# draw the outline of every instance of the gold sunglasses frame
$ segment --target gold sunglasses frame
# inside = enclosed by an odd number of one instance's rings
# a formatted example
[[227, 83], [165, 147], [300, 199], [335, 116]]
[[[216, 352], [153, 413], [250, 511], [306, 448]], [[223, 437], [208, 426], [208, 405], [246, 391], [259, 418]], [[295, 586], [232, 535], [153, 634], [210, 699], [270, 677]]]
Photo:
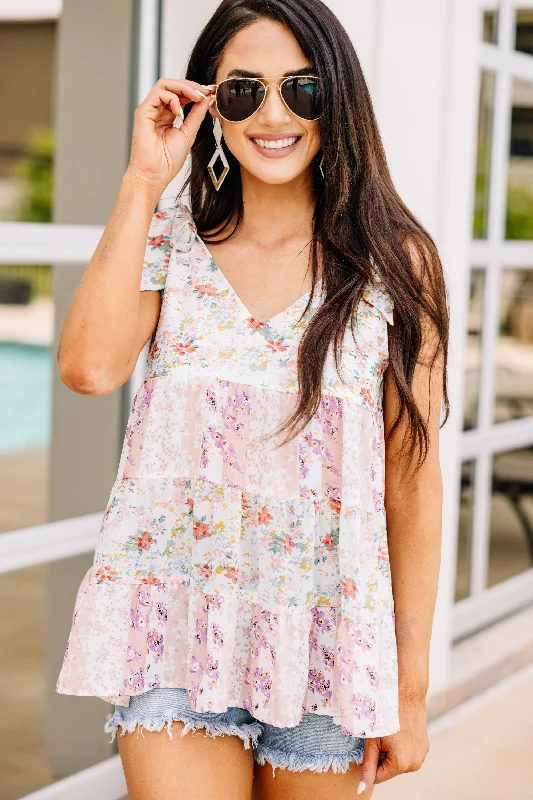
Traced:
[[[320, 83], [320, 79], [315, 75], [298, 75], [294, 76], [280, 76], [277, 83], [267, 83], [262, 79], [258, 78], [236, 77], [228, 78], [222, 81], [218, 84], [210, 84], [209, 86], [216, 91], [210, 101], [210, 105], [214, 104], [219, 115], [226, 121], [232, 123], [240, 123], [248, 120], [258, 112], [266, 102], [268, 90], [269, 86], [276, 86], [280, 95], [282, 101], [290, 113], [298, 118], [308, 122], [320, 119], [323, 115], [324, 111], [317, 117], [310, 119], [301, 116], [297, 114], [289, 107], [282, 94], [281, 88], [286, 81], [304, 78], [312, 78]], [[259, 106], [248, 116], [241, 120], [228, 120], [219, 110], [217, 99], [218, 88], [223, 84], [234, 80], [241, 80], [256, 81], [263, 85], [265, 92], [264, 97]]]

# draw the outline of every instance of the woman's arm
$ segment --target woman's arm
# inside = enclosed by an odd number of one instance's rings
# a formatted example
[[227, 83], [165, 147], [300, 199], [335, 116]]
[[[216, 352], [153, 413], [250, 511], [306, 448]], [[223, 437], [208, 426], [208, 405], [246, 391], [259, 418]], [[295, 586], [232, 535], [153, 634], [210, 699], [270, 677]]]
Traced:
[[[385, 449], [385, 501], [389, 553], [394, 603], [398, 666], [399, 733], [367, 740], [361, 774], [362, 778], [358, 792], [403, 773], [416, 771], [422, 766], [430, 747], [427, 727], [426, 698], [429, 682], [429, 654], [440, 567], [442, 522], [442, 479], [439, 461], [439, 436], [444, 379], [444, 349], [439, 346], [439, 337], [433, 325], [425, 317], [422, 324], [422, 345], [414, 372], [411, 389], [419, 411], [427, 426], [428, 450], [424, 463], [416, 474], [407, 449], [402, 449], [402, 441], [408, 442], [409, 421], [405, 412]], [[384, 374], [384, 429], [387, 437], [398, 416], [400, 405], [398, 392], [389, 366]], [[381, 749], [388, 755], [379, 767], [378, 759]]]
[[62, 381], [73, 390], [83, 394], [104, 395], [120, 386], [131, 376], [139, 354], [156, 326], [160, 311], [161, 293], [156, 291], [144, 292], [139, 291], [143, 263], [149, 226], [161, 191], [157, 186], [127, 171], [123, 178], [115, 206], [102, 236], [77, 289], [62, 326], [57, 355]]
[[[132, 374], [140, 352], [156, 327], [160, 311], [161, 296], [159, 291], [140, 291], [142, 270], [150, 225], [157, 202], [163, 190], [180, 171], [191, 148], [209, 106], [209, 88], [188, 80], [160, 79], [135, 111], [130, 163], [122, 180], [115, 207], [73, 298], [62, 327], [57, 354], [62, 382], [78, 393], [102, 396], [122, 385]], [[180, 128], [174, 126], [175, 119], [188, 104], [193, 104]]]
[[[429, 651], [439, 575], [441, 551], [442, 479], [439, 461], [439, 433], [442, 393], [442, 357], [436, 359], [430, 374], [429, 363], [437, 344], [428, 330], [414, 375], [412, 390], [420, 412], [428, 426], [429, 448], [426, 459], [420, 470], [414, 477], [398, 451], [408, 424], [406, 414], [386, 449], [385, 470], [385, 499], [389, 552], [394, 600], [398, 660], [400, 701], [424, 701], [429, 685]], [[388, 368], [385, 373], [384, 404], [385, 434], [389, 431], [398, 414], [399, 398]]]

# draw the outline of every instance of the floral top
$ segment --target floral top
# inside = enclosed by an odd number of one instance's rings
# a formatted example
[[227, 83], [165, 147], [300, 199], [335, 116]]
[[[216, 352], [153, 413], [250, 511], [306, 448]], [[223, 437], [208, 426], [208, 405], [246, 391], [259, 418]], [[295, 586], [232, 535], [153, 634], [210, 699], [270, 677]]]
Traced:
[[[330, 353], [323, 373], [323, 396], [317, 413], [297, 437], [283, 446], [273, 433], [293, 409], [297, 395], [297, 351], [302, 334], [323, 298], [321, 283], [284, 311], [263, 322], [252, 318], [199, 237], [190, 211], [181, 202], [152, 216], [140, 289], [162, 291], [162, 312], [147, 355], [147, 375], [132, 403], [117, 474], [103, 518], [94, 563], [79, 589], [70, 639], [56, 689], [63, 694], [95, 695], [121, 706], [152, 687], [185, 687], [193, 710], [223, 712], [230, 706], [243, 707], [258, 719], [284, 728], [297, 725], [304, 713], [327, 714], [351, 736], [382, 737], [399, 731], [396, 639], [384, 500], [383, 374], [388, 362], [387, 324], [393, 325], [393, 299], [378, 285], [368, 285], [344, 340], [340, 376]], [[300, 318], [311, 294], [311, 305], [304, 319]]]

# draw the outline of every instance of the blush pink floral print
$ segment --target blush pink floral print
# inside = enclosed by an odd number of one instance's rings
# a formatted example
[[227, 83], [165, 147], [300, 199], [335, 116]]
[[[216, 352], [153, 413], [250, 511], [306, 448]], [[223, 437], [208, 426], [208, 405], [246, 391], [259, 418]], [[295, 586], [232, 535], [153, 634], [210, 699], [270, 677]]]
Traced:
[[162, 290], [161, 317], [148, 349], [146, 377], [132, 403], [117, 474], [104, 515], [94, 562], [79, 589], [71, 634], [57, 686], [58, 692], [101, 697], [118, 705], [128, 705], [130, 697], [154, 687], [185, 687], [193, 710], [220, 712], [232, 705], [245, 708], [259, 720], [283, 727], [296, 726], [304, 713], [328, 714], [349, 734], [368, 738], [399, 731], [396, 639], [384, 500], [383, 374], [388, 362], [388, 326], [393, 324], [392, 299], [379, 285], [368, 285], [355, 315], [354, 330], [346, 333], [339, 373], [331, 356], [324, 369], [322, 402], [316, 414], [296, 439], [282, 446], [273, 433], [294, 407], [297, 390], [297, 355], [300, 338], [323, 296], [320, 284], [284, 311], [263, 322], [253, 319], [210, 255], [185, 204], [178, 203], [152, 217], [140, 290]]

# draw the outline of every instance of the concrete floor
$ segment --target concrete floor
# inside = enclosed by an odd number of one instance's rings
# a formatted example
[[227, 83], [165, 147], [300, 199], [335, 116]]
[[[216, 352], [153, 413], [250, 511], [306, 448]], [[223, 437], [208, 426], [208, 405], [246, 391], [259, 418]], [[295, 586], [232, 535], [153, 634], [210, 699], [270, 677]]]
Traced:
[[533, 800], [533, 665], [435, 721], [430, 727], [431, 748], [422, 769], [417, 772], [400, 776], [375, 788], [374, 797], [378, 800]]
[[0, 533], [21, 528], [42, 524], [47, 521], [47, 505], [49, 453], [48, 448], [40, 448], [33, 450], [26, 450], [15, 453], [0, 453]]
[[45, 655], [44, 631], [45, 627], [45, 585], [46, 567], [35, 567], [0, 576], [0, 608], [10, 611], [0, 615], [0, 640], [1, 644], [0, 669], [2, 680], [0, 687], [0, 702], [2, 709], [0, 716], [0, 800], [16, 800], [28, 793], [53, 782], [53, 776], [47, 760], [44, 747]]

